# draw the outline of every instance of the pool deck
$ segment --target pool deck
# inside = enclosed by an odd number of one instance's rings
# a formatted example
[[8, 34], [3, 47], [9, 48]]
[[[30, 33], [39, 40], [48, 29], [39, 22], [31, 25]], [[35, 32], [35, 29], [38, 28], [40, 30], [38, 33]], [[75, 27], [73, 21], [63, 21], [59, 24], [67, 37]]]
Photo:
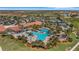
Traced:
[[46, 38], [47, 36], [48, 38], [48, 31], [50, 31], [46, 28], [41, 28], [41, 30], [40, 28], [38, 32], [33, 31], [32, 34], [37, 37], [37, 41], [38, 40], [44, 41]]

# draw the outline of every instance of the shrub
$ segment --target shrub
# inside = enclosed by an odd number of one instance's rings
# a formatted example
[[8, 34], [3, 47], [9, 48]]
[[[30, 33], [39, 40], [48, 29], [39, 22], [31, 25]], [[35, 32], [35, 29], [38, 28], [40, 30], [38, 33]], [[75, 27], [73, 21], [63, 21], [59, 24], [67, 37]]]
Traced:
[[71, 42], [74, 40], [71, 38], [69, 38], [68, 41]]

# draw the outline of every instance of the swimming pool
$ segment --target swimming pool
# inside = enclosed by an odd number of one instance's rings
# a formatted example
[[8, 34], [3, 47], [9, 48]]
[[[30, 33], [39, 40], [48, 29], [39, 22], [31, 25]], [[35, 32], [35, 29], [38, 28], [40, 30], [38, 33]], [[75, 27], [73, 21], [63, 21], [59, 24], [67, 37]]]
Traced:
[[37, 39], [37, 40], [41, 40], [41, 41], [45, 40], [48, 35], [49, 35], [48, 31], [50, 30], [44, 28], [40, 29], [38, 32], [34, 31], [31, 33], [38, 38]]

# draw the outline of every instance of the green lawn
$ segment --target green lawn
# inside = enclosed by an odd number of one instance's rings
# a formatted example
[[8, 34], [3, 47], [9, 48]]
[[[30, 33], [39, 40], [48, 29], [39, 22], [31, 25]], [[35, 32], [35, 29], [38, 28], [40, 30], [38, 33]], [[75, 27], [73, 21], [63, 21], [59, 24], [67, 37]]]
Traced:
[[79, 29], [79, 18], [65, 18], [66, 23], [67, 22], [71, 22], [74, 26], [75, 28]]
[[[2, 37], [0, 35], [0, 45], [4, 51], [33, 51], [34, 49], [33, 49], [29, 47], [24, 46], [24, 43], [23, 43], [18, 40], [9, 38], [8, 36]], [[71, 37], [73, 38], [73, 42], [72, 43], [58, 44], [57, 47], [52, 48], [47, 50], [48, 51], [63, 51], [68, 48], [71, 47], [73, 47], [77, 42], [78, 40], [79, 42], [79, 40], [76, 39], [74, 34], [72, 34]], [[35, 52], [37, 50], [38, 51], [39, 50], [40, 52], [40, 49], [36, 49], [35, 48]]]
[[[33, 51], [34, 49], [31, 48], [29, 47], [24, 46], [24, 43], [21, 42], [17, 40], [9, 38], [8, 36], [5, 37], [1, 37], [0, 35], [0, 45], [4, 51]], [[58, 44], [57, 47], [52, 48], [47, 50], [48, 51], [63, 51], [67, 49], [68, 48], [72, 48], [79, 40], [78, 38], [77, 40], [75, 36], [72, 32], [71, 36], [73, 40], [73, 42], [72, 43], [62, 44]], [[74, 19], [76, 21], [71, 21], [74, 26], [78, 28], [79, 28], [79, 19], [78, 21]], [[77, 51], [79, 51], [79, 48], [74, 49]], [[41, 49], [36, 49], [35, 49], [35, 51], [38, 50], [37, 51]]]
[[52, 48], [48, 50], [60, 51], [63, 51], [69, 48], [72, 48], [79, 40], [78, 38], [77, 40], [75, 36], [72, 32], [71, 37], [73, 38], [73, 42], [71, 43], [59, 44], [58, 45], [56, 48]]
[[4, 37], [1, 37], [0, 35], [0, 45], [4, 51], [21, 51], [22, 50], [23, 51], [28, 50], [32, 50], [28, 47], [24, 46], [24, 44], [19, 41], [18, 41], [14, 39], [9, 38], [8, 36]]
[[79, 51], [79, 46], [74, 50], [75, 51]]

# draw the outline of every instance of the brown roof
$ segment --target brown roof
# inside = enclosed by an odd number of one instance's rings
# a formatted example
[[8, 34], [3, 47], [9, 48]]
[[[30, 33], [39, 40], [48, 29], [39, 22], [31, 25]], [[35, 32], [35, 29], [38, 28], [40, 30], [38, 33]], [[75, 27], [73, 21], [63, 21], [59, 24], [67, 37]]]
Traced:
[[17, 25], [16, 25], [12, 27], [7, 28], [17, 32], [21, 30], [19, 26]]
[[0, 32], [4, 32], [6, 29], [4, 26], [0, 25]]
[[37, 25], [41, 25], [43, 23], [39, 21], [34, 21], [36, 22], [27, 23], [26, 26]]

